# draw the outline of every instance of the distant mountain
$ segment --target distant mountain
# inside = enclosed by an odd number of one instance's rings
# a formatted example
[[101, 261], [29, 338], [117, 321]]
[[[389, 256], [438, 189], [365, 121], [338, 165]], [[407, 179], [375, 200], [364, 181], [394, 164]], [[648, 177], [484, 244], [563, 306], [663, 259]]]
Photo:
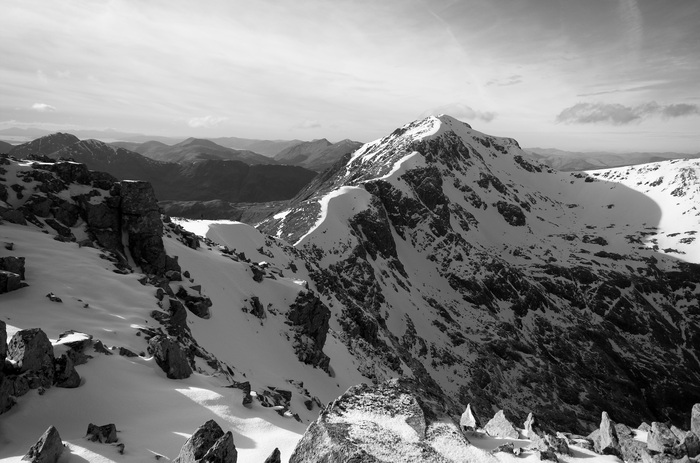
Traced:
[[75, 135], [60, 132], [50, 135], [41, 137], [30, 142], [15, 146], [10, 150], [10, 154], [18, 158], [23, 158], [32, 155], [48, 155], [70, 145], [80, 141]]
[[561, 171], [579, 171], [636, 165], [675, 159], [692, 159], [700, 157], [700, 153], [693, 154], [669, 152], [636, 152], [622, 153], [600, 152], [573, 152], [550, 148], [527, 148], [523, 150], [532, 155], [535, 159], [544, 164]]
[[[197, 201], [218, 200], [234, 202], [264, 202], [290, 199], [315, 177], [315, 172], [295, 166], [269, 165], [250, 165], [238, 160], [204, 159], [199, 162], [182, 164], [155, 160], [128, 149], [111, 146], [98, 140], [78, 140], [74, 135], [58, 133], [44, 137], [13, 148], [10, 154], [16, 157], [26, 157], [32, 154], [38, 154], [55, 159], [69, 159], [86, 164], [89, 169], [106, 172], [121, 180], [145, 180], [152, 184], [159, 200]], [[216, 145], [212, 142], [192, 139], [192, 145], [200, 146]], [[158, 148], [161, 143], [153, 141], [143, 144]]]
[[267, 157], [251, 151], [245, 150], [236, 150], [221, 146], [209, 140], [203, 139], [190, 138], [172, 146], [156, 141], [150, 141], [138, 146], [134, 148], [135, 151], [145, 156], [155, 160], [180, 163], [207, 160], [234, 160], [243, 162], [247, 164], [273, 164], [276, 162]]
[[231, 137], [221, 137], [219, 138], [213, 138], [210, 140], [220, 145], [229, 148], [241, 150], [249, 150], [269, 157], [273, 157], [282, 151], [286, 149], [305, 142], [298, 140], [262, 140]]
[[304, 142], [288, 148], [277, 154], [274, 159], [281, 163], [300, 166], [320, 172], [330, 167], [346, 154], [356, 151], [363, 143], [347, 140], [343, 140], [337, 143], [333, 144], [324, 138], [308, 142]]
[[13, 147], [13, 145], [4, 141], [1, 141], [0, 139], [0, 153], [9, 153], [9, 152]]

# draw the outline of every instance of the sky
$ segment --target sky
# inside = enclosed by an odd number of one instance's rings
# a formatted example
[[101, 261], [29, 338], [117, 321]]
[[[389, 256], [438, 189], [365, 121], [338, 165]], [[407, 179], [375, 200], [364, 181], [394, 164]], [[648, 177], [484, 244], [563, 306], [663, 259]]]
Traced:
[[657, 151], [700, 152], [700, 0], [267, 0], [210, 0], [197, 2], [181, 0], [0, 0], [0, 127], [35, 127], [49, 130], [106, 129], [185, 138], [230, 136], [265, 139], [352, 139], [365, 142], [381, 137], [412, 120], [443, 112], [470, 123], [477, 131], [516, 138], [523, 147], [543, 147], [577, 151]]

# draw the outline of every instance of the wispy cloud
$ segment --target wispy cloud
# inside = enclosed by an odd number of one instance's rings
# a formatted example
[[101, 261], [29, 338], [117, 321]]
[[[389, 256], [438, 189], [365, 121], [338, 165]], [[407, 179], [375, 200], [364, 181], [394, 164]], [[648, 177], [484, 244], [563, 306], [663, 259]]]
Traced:
[[192, 118], [188, 121], [188, 126], [195, 128], [208, 128], [216, 126], [229, 119], [227, 117], [213, 116], [209, 115], [204, 117]]
[[308, 129], [322, 128], [322, 124], [319, 121], [315, 120], [305, 120], [295, 126], [295, 128]]
[[652, 101], [634, 106], [627, 106], [620, 104], [592, 103], [578, 103], [561, 111], [556, 118], [556, 122], [571, 124], [609, 123], [615, 125], [622, 125], [640, 122], [644, 119], [651, 117], [673, 118], [700, 115], [700, 105], [685, 103], [662, 105]]
[[523, 81], [523, 76], [515, 74], [503, 79], [492, 79], [487, 82], [484, 86], [510, 86], [518, 84]]
[[496, 117], [496, 113], [488, 111], [482, 111], [476, 110], [467, 105], [459, 103], [454, 103], [442, 106], [441, 106], [425, 112], [420, 117], [424, 117], [432, 115], [446, 114], [461, 120], [480, 120], [486, 122], [491, 122]]
[[48, 104], [42, 103], [34, 103], [31, 108], [32, 109], [39, 112], [52, 112], [56, 111], [56, 107], [53, 106]]

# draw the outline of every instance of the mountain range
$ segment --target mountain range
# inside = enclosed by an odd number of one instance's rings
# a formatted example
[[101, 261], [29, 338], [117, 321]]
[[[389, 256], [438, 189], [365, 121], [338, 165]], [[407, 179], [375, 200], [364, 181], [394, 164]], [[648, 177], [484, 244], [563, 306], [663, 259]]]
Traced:
[[[542, 428], [585, 434], [611, 427], [601, 416], [635, 425], [643, 421], [694, 429], [689, 412], [700, 399], [700, 246], [699, 242], [700, 160], [686, 159], [586, 172], [559, 172], [534, 160], [514, 139], [489, 136], [447, 115], [418, 120], [342, 156], [334, 165], [307, 182], [290, 202], [255, 228], [239, 222], [158, 218], [155, 195], [144, 182], [115, 181], [75, 163], [3, 159], [0, 194], [0, 257], [15, 267], [23, 256], [23, 276], [10, 277], [28, 284], [0, 296], [10, 347], [31, 328], [43, 328], [55, 355], [90, 356], [74, 369], [83, 379], [77, 388], [43, 387], [42, 394], [22, 390], [22, 378], [42, 375], [35, 370], [20, 371], [15, 348], [8, 355], [0, 392], [13, 384], [17, 404], [0, 417], [3, 445], [0, 454], [18, 460], [49, 425], [55, 425], [72, 455], [90, 461], [144, 461], [177, 456], [188, 435], [213, 418], [231, 432], [241, 461], [263, 461], [277, 447], [286, 461], [317, 461], [310, 450], [340, 446], [363, 461], [398, 461], [402, 454], [364, 446], [363, 442], [391, 442], [417, 462], [422, 451], [433, 461], [512, 461], [513, 455], [489, 454], [481, 436], [460, 432], [460, 418], [468, 405], [483, 422], [503, 409], [510, 421], [522, 423], [533, 412]], [[126, 452], [84, 439], [87, 424], [115, 422]], [[91, 141], [62, 148], [75, 159], [110, 146]], [[596, 456], [577, 449], [567, 462]], [[211, 165], [234, 161], [200, 161], [187, 166]]]
[[700, 153], [691, 154], [687, 153], [663, 152], [629, 152], [623, 153], [601, 152], [574, 152], [548, 148], [526, 148], [527, 152], [540, 162], [561, 171], [581, 171], [642, 164], [677, 159], [695, 159], [700, 158]]

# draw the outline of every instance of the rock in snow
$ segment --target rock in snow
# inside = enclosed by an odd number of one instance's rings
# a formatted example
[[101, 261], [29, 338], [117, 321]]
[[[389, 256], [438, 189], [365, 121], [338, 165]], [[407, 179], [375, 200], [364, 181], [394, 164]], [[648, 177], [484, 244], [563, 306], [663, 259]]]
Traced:
[[114, 443], [118, 441], [116, 426], [112, 423], [100, 426], [90, 423], [88, 426], [86, 436], [87, 439], [94, 442], [107, 443]]
[[503, 410], [499, 410], [489, 422], [485, 425], [484, 430], [491, 436], [496, 437], [517, 439], [519, 437], [519, 433], [512, 423], [505, 417]]
[[599, 433], [594, 442], [595, 449], [598, 453], [606, 455], [620, 455], [620, 450], [619, 441], [614, 423], [610, 419], [607, 412], [602, 412], [601, 422], [599, 429]]
[[275, 448], [271, 454], [264, 462], [265, 463], [281, 463], [281, 454], [278, 448]]
[[24, 461], [28, 461], [31, 463], [56, 463], [61, 455], [64, 449], [62, 440], [57, 430], [54, 426], [50, 426], [39, 439], [36, 444], [33, 445], [22, 459]]
[[473, 412], [471, 408], [471, 404], [468, 404], [464, 412], [460, 418], [460, 426], [465, 430], [474, 431], [479, 425], [478, 421]]
[[148, 343], [148, 349], [153, 355], [157, 363], [170, 379], [182, 379], [187, 378], [193, 373], [187, 356], [183, 348], [174, 340], [169, 337], [161, 335], [158, 335], [151, 338]]
[[34, 328], [19, 331], [13, 336], [8, 346], [8, 355], [9, 359], [15, 362], [20, 372], [32, 371], [38, 376], [40, 384], [44, 387], [51, 387], [54, 377], [54, 357], [52, 345], [45, 333], [39, 328]]
[[199, 427], [195, 432], [185, 443], [175, 461], [177, 463], [236, 463], [237, 459], [237, 452], [233, 440], [232, 433], [223, 431], [216, 421], [210, 420]]
[[318, 419], [311, 424], [297, 445], [290, 459], [290, 463], [335, 462], [371, 462], [390, 461], [436, 463], [466, 461], [466, 449], [469, 443], [451, 419], [431, 405], [431, 396], [411, 381], [394, 379], [374, 386], [364, 384], [352, 387], [322, 411]]

